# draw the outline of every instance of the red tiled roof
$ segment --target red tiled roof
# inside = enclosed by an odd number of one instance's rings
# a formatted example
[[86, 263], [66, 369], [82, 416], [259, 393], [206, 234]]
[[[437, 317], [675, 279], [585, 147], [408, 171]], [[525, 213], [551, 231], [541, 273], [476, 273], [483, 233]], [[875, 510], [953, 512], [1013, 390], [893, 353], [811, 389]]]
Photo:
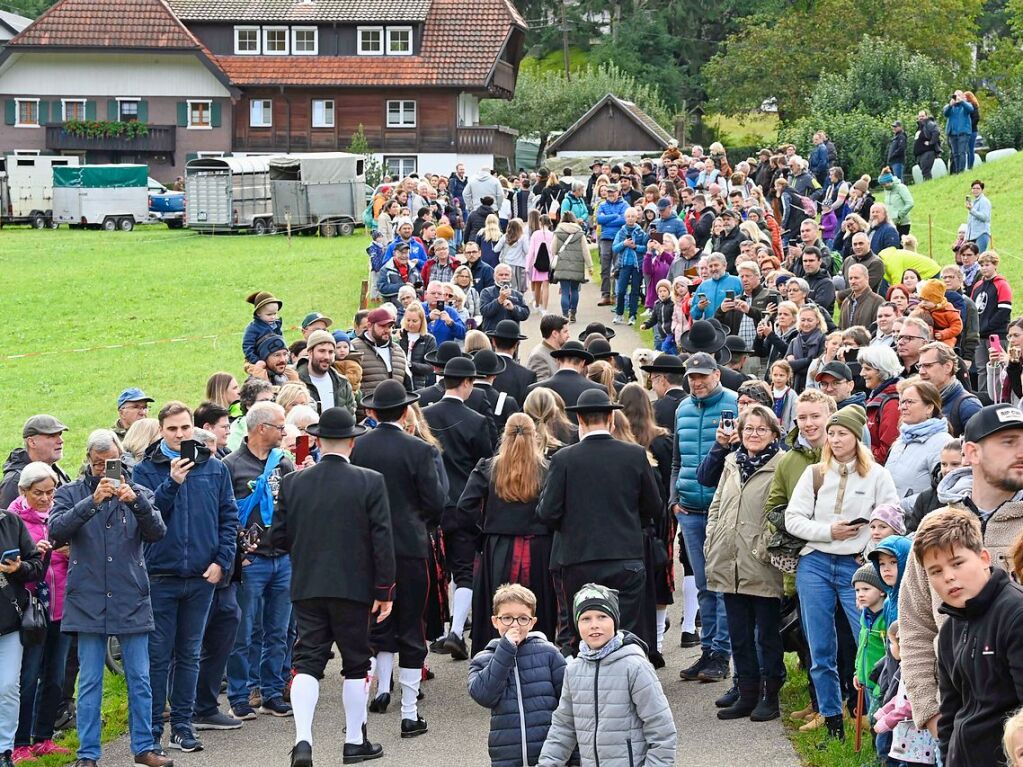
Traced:
[[508, 0], [433, 0], [424, 27], [421, 55], [415, 56], [326, 56], [306, 57], [218, 56], [217, 60], [235, 86], [291, 85], [298, 86], [392, 87], [442, 86], [484, 88], [512, 30], [517, 27], [525, 29], [525, 23]]
[[234, 21], [250, 23], [272, 21], [312, 21], [345, 23], [358, 22], [420, 22], [426, 20], [431, 0], [167, 0], [178, 18], [188, 21]]
[[164, 0], [60, 0], [7, 44], [11, 48], [32, 46], [65, 47], [151, 49], [201, 49], [196, 39], [174, 15]]

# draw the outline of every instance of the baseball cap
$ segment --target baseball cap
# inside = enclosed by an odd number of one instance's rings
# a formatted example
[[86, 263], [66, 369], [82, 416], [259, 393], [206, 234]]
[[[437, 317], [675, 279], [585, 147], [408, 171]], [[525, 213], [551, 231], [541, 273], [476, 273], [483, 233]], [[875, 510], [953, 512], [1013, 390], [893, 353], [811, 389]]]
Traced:
[[119, 396], [117, 402], [117, 406], [119, 410], [125, 403], [140, 401], [151, 402], [156, 401], [152, 398], [147, 396], [140, 388], [134, 387], [123, 390]]
[[333, 323], [333, 320], [329, 317], [319, 312], [311, 312], [304, 317], [301, 323], [301, 327], [304, 329], [308, 327], [315, 322], [320, 321], [324, 322], [326, 327], [330, 327]]
[[964, 438], [966, 442], [978, 442], [998, 432], [1009, 429], [1023, 429], [1023, 412], [1019, 408], [1001, 404], [985, 406], [970, 418], [965, 427]]
[[842, 362], [838, 361], [833, 361], [826, 364], [815, 377], [815, 380], [819, 381], [825, 376], [830, 376], [838, 380], [850, 381], [853, 380], [853, 375], [849, 366]]
[[892, 123], [892, 127], [902, 127], [903, 125], [902, 121], [900, 120], [896, 120]]
[[400, 241], [394, 245], [394, 252], [403, 251], [410, 251], [410, 245], [408, 242]]
[[657, 209], [662, 210], [667, 209], [673, 207], [673, 203], [671, 199], [667, 197], [663, 197], [658, 200], [657, 205]]
[[387, 309], [381, 307], [371, 311], [367, 316], [367, 321], [371, 324], [394, 324], [396, 321], [394, 317]]
[[707, 375], [719, 370], [713, 356], [705, 352], [699, 352], [689, 356], [685, 363], [685, 375], [694, 374], [700, 374]]
[[25, 422], [22, 434], [23, 438], [41, 435], [54, 435], [68, 430], [69, 428], [52, 415], [44, 414], [40, 414], [31, 417]]

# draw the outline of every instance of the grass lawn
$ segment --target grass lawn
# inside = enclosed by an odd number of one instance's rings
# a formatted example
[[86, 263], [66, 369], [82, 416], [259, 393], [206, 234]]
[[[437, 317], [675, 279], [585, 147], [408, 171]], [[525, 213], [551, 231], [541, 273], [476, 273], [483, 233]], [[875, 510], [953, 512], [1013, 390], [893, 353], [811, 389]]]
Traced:
[[284, 303], [282, 314], [289, 343], [300, 335], [295, 329], [308, 311], [317, 310], [334, 318], [338, 327], [349, 328], [367, 268], [366, 239], [361, 233], [346, 238], [294, 237], [289, 247], [286, 237], [240, 235], [202, 236], [190, 231], [148, 226], [131, 233], [7, 228], [0, 232], [0, 266], [8, 281], [6, 330], [0, 354], [0, 388], [5, 394], [5, 406], [0, 414], [0, 457], [19, 444], [23, 421], [33, 413], [52, 412], [69, 426], [62, 465], [74, 476], [89, 431], [116, 422], [116, 397], [126, 386], [140, 386], [159, 403], [178, 398], [194, 406], [202, 399], [207, 376], [222, 369], [242, 377], [241, 335], [252, 314], [244, 297], [256, 290], [272, 290]]
[[[126, 683], [123, 676], [113, 675], [107, 670], [104, 681], [104, 694], [102, 713], [101, 741], [105, 743], [118, 737], [127, 731], [127, 694]], [[37, 759], [29, 763], [35, 767], [58, 767], [75, 762], [74, 754], [78, 746], [77, 733], [73, 730], [57, 739], [58, 744], [72, 751], [71, 756], [54, 754]]]
[[778, 122], [776, 113], [752, 112], [747, 115], [735, 116], [708, 114], [703, 117], [704, 125], [719, 131], [719, 140], [727, 147], [761, 145], [772, 146], [777, 142]]

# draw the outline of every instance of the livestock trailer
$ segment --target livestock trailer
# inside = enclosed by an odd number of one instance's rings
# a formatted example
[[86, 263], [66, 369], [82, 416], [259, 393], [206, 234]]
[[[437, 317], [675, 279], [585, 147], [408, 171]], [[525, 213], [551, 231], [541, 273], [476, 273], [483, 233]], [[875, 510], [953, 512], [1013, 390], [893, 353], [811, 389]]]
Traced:
[[38, 229], [53, 226], [53, 167], [76, 167], [80, 164], [77, 156], [40, 155], [32, 154], [7, 154], [0, 157], [0, 226], [8, 224], [29, 224]]
[[187, 226], [202, 232], [225, 232], [250, 230], [258, 235], [274, 231], [268, 156], [249, 156], [244, 157], [208, 157], [191, 160], [186, 165], [185, 189]]
[[290, 226], [292, 230], [311, 232], [318, 230], [322, 236], [351, 235], [367, 204], [364, 164], [364, 156], [338, 152], [283, 155], [269, 158], [269, 172], [272, 191], [274, 222], [278, 228]]
[[53, 224], [67, 224], [74, 228], [84, 227], [126, 231], [131, 231], [137, 223], [145, 223], [149, 220], [148, 199], [148, 169], [147, 165], [97, 164], [95, 165], [53, 167]]

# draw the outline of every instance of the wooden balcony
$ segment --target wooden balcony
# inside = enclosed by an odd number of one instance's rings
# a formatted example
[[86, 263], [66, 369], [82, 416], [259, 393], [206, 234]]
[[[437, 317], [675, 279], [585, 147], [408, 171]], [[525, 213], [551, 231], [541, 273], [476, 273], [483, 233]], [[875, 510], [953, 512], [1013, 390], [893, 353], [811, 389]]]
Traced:
[[47, 150], [57, 151], [66, 150], [143, 152], [160, 153], [174, 153], [176, 144], [176, 125], [148, 125], [148, 135], [131, 138], [115, 137], [92, 137], [70, 134], [64, 131], [62, 124], [46, 126], [45, 146]]
[[514, 161], [517, 132], [504, 126], [473, 126], [458, 128], [457, 133], [457, 153], [462, 154], [491, 154], [496, 157], [506, 158], [510, 163]]

